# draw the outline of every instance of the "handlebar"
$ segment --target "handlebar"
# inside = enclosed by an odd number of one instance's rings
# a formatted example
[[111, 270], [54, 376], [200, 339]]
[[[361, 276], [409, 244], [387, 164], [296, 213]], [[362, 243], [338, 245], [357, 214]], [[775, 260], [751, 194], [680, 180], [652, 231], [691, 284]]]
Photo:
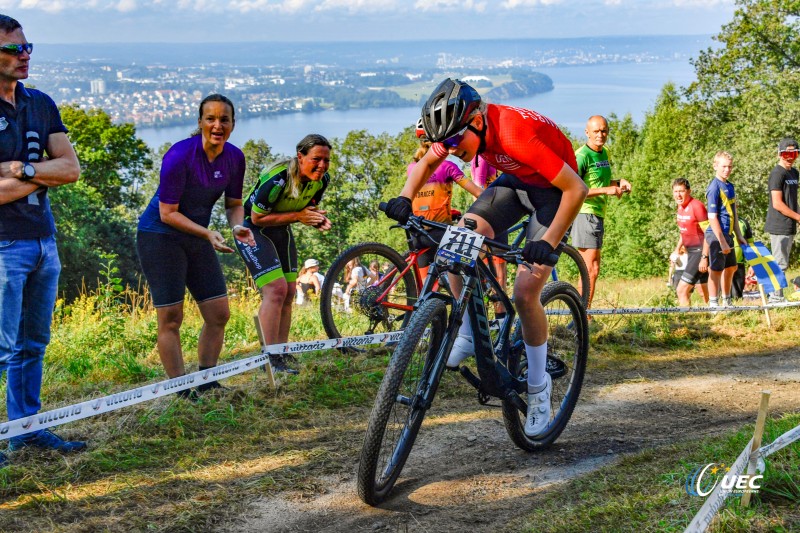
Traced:
[[[514, 264], [527, 263], [522, 256], [522, 250], [511, 246], [505, 243], [486, 238], [483, 243], [495, 250], [502, 250], [506, 253], [496, 254], [491, 254], [501, 258], [510, 263]], [[450, 225], [433, 221], [415, 215], [409, 215], [408, 224], [400, 226], [421, 233], [435, 241], [428, 233], [424, 227], [446, 230]], [[554, 253], [547, 257], [551, 262], [556, 263], [560, 255]], [[387, 202], [380, 202], [379, 206], [379, 210], [385, 213], [387, 206]], [[558, 251], [562, 251], [564, 244], [562, 240], [555, 249]], [[466, 214], [462, 217], [466, 222], [466, 218]]]

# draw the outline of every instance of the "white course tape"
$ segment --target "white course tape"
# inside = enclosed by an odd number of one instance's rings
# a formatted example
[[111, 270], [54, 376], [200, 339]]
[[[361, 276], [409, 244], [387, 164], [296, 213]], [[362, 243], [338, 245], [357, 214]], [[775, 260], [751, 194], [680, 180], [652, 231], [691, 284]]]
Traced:
[[798, 426], [775, 439], [773, 442], [768, 445], [763, 446], [756, 451], [756, 455], [760, 458], [766, 457], [774, 453], [800, 439], [800, 426]]
[[[796, 307], [800, 306], [800, 302], [786, 302], [763, 305], [749, 306], [733, 306], [712, 308], [710, 307], [656, 307], [634, 308], [598, 309], [587, 309], [587, 314], [592, 315], [617, 315], [681, 313], [710, 313], [735, 312], [748, 311]], [[569, 314], [568, 309], [562, 312], [556, 311], [555, 313], [547, 312], [547, 314]]]
[[[723, 488], [723, 484], [719, 483], [708, 497], [705, 502], [686, 529], [685, 532], [690, 533], [702, 533], [706, 530], [717, 513], [724, 504], [725, 500], [735, 488], [735, 486], [727, 489]], [[726, 476], [739, 476], [744, 470], [749, 460], [753, 439], [751, 438], [749, 442], [725, 475]]]
[[166, 380], [76, 404], [37, 414], [26, 418], [0, 423], [0, 441], [35, 431], [102, 414], [147, 401], [193, 387], [208, 382], [237, 375], [260, 367], [268, 361], [269, 354], [286, 353], [298, 353], [336, 348], [381, 344], [399, 341], [402, 336], [403, 330], [394, 332], [308, 342], [297, 342], [265, 346], [260, 354]]

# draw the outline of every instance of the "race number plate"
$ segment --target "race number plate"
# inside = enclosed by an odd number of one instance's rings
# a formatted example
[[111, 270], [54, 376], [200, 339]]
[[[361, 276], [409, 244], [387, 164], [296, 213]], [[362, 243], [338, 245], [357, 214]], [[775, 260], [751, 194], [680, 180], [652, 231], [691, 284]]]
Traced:
[[440, 246], [437, 252], [437, 256], [449, 262], [474, 266], [480, 252], [484, 240], [484, 236], [463, 227], [449, 226], [444, 236], [440, 242]]

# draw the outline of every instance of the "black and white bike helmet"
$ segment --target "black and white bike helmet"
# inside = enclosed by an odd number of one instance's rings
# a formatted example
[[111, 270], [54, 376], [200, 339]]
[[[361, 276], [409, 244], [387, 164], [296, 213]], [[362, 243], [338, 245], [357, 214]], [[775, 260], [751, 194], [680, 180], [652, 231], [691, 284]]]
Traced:
[[458, 80], [447, 78], [439, 84], [422, 107], [421, 118], [426, 137], [433, 142], [440, 142], [456, 134], [467, 126], [470, 115], [480, 104], [481, 98], [478, 92], [469, 85]]

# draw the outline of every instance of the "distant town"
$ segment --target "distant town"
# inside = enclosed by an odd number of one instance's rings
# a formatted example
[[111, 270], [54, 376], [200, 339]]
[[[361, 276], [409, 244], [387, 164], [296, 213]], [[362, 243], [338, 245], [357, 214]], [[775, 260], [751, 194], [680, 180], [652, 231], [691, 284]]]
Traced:
[[483, 92], [495, 91], [496, 100], [552, 90], [552, 82], [547, 76], [536, 72], [536, 68], [605, 63], [656, 62], [678, 59], [679, 53], [647, 50], [610, 50], [574, 47], [555, 48], [520, 53], [518, 45], [513, 58], [503, 59], [472, 54], [437, 53], [429, 68], [405, 66], [402, 58], [389, 56], [372, 60], [370, 64], [344, 61], [305, 62], [300, 58], [287, 58], [284, 64], [258, 65], [237, 65], [221, 62], [191, 65], [181, 65], [156, 62], [152, 64], [126, 63], [112, 59], [56, 60], [34, 61], [29, 82], [51, 94], [58, 104], [74, 104], [84, 109], [101, 108], [117, 123], [132, 122], [139, 127], [155, 127], [188, 124], [196, 121], [196, 110], [200, 100], [209, 93], [218, 92], [228, 95], [237, 104], [237, 117], [333, 109], [375, 108], [417, 105], [435, 81], [446, 75], [456, 75], [471, 82]]

